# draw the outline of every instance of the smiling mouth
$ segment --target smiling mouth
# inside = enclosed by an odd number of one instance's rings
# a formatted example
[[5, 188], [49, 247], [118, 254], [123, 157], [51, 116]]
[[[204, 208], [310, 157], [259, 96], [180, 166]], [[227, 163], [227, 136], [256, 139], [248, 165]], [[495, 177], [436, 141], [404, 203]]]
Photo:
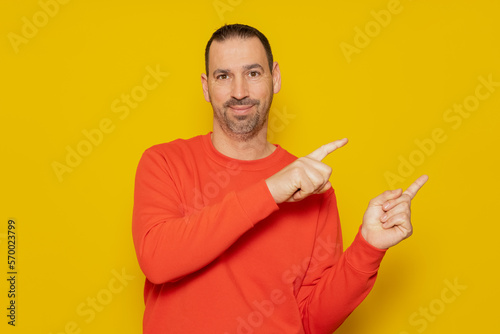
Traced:
[[252, 105], [237, 105], [233, 106], [230, 106], [228, 107], [234, 111], [234, 112], [239, 113], [244, 113], [249, 110], [254, 106]]

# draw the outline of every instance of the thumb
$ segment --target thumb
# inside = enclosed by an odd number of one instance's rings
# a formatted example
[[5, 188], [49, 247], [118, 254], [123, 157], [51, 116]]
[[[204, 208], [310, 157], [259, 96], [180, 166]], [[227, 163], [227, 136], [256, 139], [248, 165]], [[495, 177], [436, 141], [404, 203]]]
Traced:
[[403, 193], [402, 189], [397, 189], [393, 190], [388, 190], [379, 195], [371, 200], [369, 204], [371, 206], [376, 206], [383, 205], [386, 201], [397, 198]]

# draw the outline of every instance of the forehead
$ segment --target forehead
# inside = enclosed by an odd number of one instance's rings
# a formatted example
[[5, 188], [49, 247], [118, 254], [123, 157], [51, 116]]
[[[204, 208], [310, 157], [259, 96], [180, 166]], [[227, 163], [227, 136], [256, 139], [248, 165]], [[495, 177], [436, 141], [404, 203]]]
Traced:
[[209, 56], [209, 72], [211, 73], [218, 69], [236, 70], [246, 65], [255, 64], [260, 64], [263, 68], [267, 68], [267, 56], [263, 45], [257, 37], [246, 38], [244, 39], [235, 37], [224, 41], [214, 41], [210, 47]]

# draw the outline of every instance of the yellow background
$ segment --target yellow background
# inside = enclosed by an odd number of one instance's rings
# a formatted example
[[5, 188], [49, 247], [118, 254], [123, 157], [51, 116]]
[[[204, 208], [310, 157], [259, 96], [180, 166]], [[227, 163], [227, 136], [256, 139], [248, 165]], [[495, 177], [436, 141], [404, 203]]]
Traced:
[[[280, 63], [283, 81], [282, 90], [275, 98], [271, 117], [276, 119], [271, 138], [296, 155], [304, 155], [328, 141], [348, 136], [350, 144], [325, 159], [334, 169], [332, 180], [337, 192], [346, 247], [353, 239], [369, 199], [390, 188], [407, 186], [419, 175], [426, 173], [431, 178], [413, 202], [414, 236], [387, 252], [374, 291], [340, 328], [337, 333], [492, 333], [498, 331], [498, 238], [500, 231], [497, 215], [499, 156], [500, 87], [496, 86], [467, 117], [446, 113], [454, 104], [473, 103], [480, 77], [500, 83], [500, 2], [493, 0], [463, 1], [400, 0], [348, 1], [306, 1], [295, 5], [288, 1], [241, 0], [191, 1], [72, 1], [54, 6], [54, 0], [1, 1], [0, 6], [0, 45], [1, 165], [0, 248], [6, 254], [7, 219], [15, 219], [17, 226], [17, 327], [7, 326], [7, 280], [0, 282], [2, 333], [140, 333], [143, 309], [142, 292], [144, 278], [136, 262], [131, 235], [134, 172], [143, 150], [155, 144], [206, 133], [211, 129], [212, 110], [201, 94], [200, 75], [204, 70], [203, 49], [212, 32], [224, 23], [250, 23], [265, 33], [270, 40], [276, 60]], [[74, 149], [86, 139], [82, 131], [96, 129], [105, 118], [113, 126], [72, 171], [64, 173], [60, 182], [53, 168], [54, 161], [66, 165], [67, 146]], [[114, 112], [111, 104], [125, 94], [138, 93], [149, 68], [170, 73], [127, 115]], [[423, 153], [414, 140], [429, 142], [436, 127], [446, 139]], [[373, 14], [392, 6], [398, 10], [384, 27], [376, 22]], [[445, 303], [441, 292], [454, 280], [463, 288], [456, 295], [447, 290]], [[412, 157], [414, 171], [398, 172], [402, 160]], [[340, 45], [357, 46], [357, 52], [346, 57]], [[370, 29], [369, 43], [358, 36], [358, 30]], [[26, 20], [39, 25], [35, 32], [25, 27]], [[115, 273], [126, 273], [125, 283], [116, 280]], [[7, 261], [1, 260], [2, 276], [7, 273]], [[388, 172], [399, 177], [394, 183], [387, 180]], [[91, 318], [91, 300], [98, 300]], [[430, 308], [429, 319], [419, 314]], [[483, 97], [489, 90], [478, 88]]]

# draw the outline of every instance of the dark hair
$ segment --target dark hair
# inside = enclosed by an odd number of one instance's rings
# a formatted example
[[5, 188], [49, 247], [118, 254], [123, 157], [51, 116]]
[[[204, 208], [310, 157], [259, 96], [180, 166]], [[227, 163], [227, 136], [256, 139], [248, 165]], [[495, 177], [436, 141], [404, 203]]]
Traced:
[[213, 41], [218, 41], [220, 42], [232, 38], [236, 38], [236, 37], [244, 39], [253, 37], [257, 37], [261, 42], [266, 52], [267, 57], [270, 71], [272, 72], [273, 64], [273, 57], [270, 44], [267, 38], [257, 29], [247, 25], [239, 24], [234, 24], [228, 25], [226, 24], [214, 32], [207, 44], [205, 51], [205, 66], [207, 75], [208, 75], [209, 55], [210, 48]]

